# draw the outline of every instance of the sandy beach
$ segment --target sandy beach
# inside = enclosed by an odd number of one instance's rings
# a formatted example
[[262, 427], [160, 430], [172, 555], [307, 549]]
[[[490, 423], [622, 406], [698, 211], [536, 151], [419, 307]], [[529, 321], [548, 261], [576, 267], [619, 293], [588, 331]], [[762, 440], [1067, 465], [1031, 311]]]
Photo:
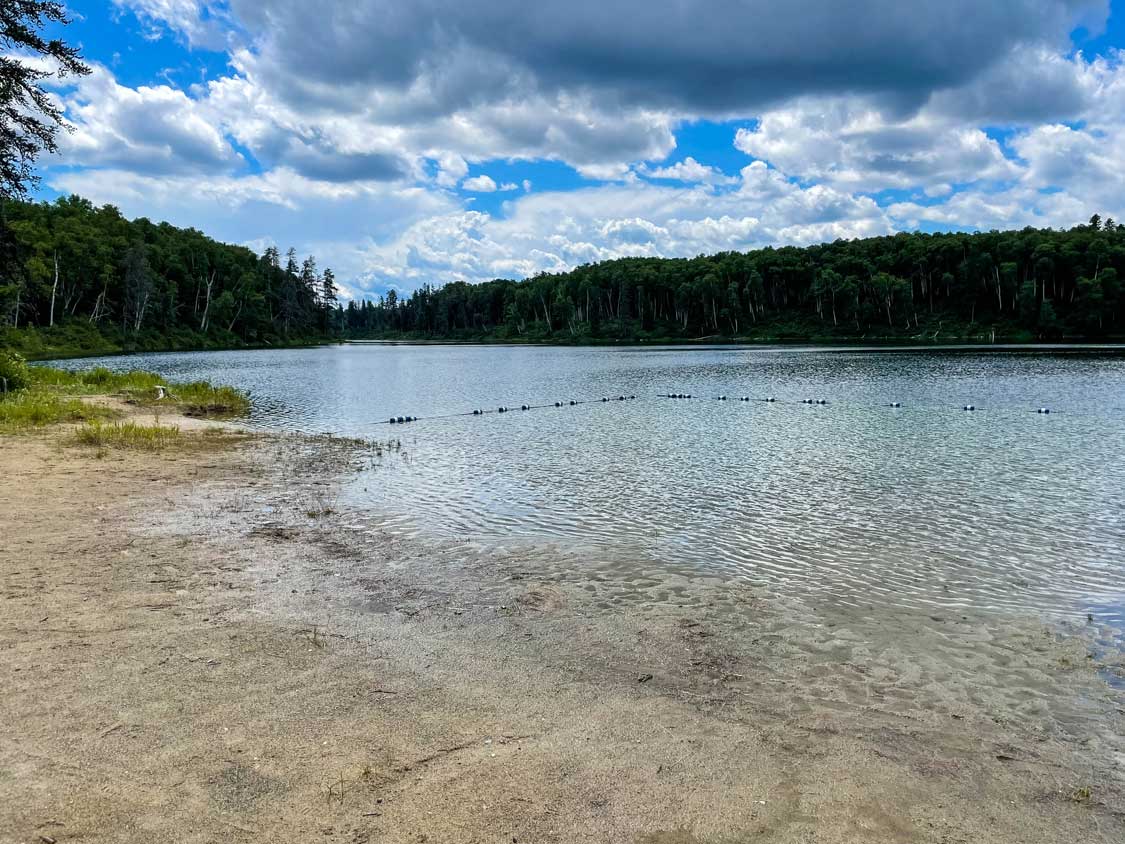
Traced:
[[556, 548], [481, 549], [464, 542], [425, 542], [384, 531], [377, 515], [348, 509], [337, 489], [356, 467], [400, 458], [395, 447], [324, 438], [207, 433], [203, 424], [164, 418], [185, 425], [185, 443], [163, 452], [96, 451], [67, 444], [65, 429], [0, 438], [0, 677], [0, 842], [276, 841], [377, 842], [637, 842], [641, 844], [726, 844], [736, 842], [1116, 842], [1125, 838], [1125, 695], [1106, 681], [1121, 674], [1120, 656], [1095, 646], [1101, 633], [1081, 619], [1061, 628], [1033, 619], [806, 606], [761, 588], [578, 557]]

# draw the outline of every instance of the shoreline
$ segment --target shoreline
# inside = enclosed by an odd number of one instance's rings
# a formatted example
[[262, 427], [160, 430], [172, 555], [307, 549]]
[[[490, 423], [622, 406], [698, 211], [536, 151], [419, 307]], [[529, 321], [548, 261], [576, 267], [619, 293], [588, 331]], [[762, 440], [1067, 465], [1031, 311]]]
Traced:
[[[550, 548], [482, 551], [465, 543], [410, 540], [383, 531], [377, 518], [340, 504], [339, 486], [355, 469], [395, 458], [395, 448], [332, 438], [258, 434], [154, 454], [112, 450], [102, 457], [63, 443], [63, 428], [0, 438], [0, 505], [13, 541], [0, 549], [4, 615], [0, 622], [0, 664], [9, 680], [0, 715], [9, 728], [0, 747], [0, 841], [229, 840], [615, 842], [650, 844], [731, 844], [745, 840], [850, 842], [1115, 840], [1125, 829], [1125, 703], [1096, 672], [1121, 669], [1120, 654], [1090, 659], [1090, 632], [1077, 627], [1066, 637], [1034, 620], [888, 611], [877, 618], [833, 608], [800, 607], [769, 591], [707, 578], [674, 578], [654, 569], [601, 571], [594, 578]], [[210, 427], [161, 413], [162, 423]]]
[[332, 346], [370, 346], [465, 347], [591, 349], [619, 348], [623, 349], [686, 350], [726, 350], [873, 353], [899, 352], [996, 353], [1064, 353], [1125, 354], [1125, 342], [1117, 341], [1095, 342], [1010, 342], [982, 343], [973, 341], [920, 344], [915, 341], [848, 341], [826, 342], [794, 340], [748, 341], [739, 340], [661, 341], [613, 341], [584, 343], [469, 340], [358, 340], [343, 339], [330, 342], [284, 346], [246, 346], [215, 348], [181, 348], [142, 352], [113, 351], [72, 354], [60, 357], [42, 356], [27, 357], [28, 362], [35, 365], [87, 360], [95, 358], [123, 358], [140, 355], [146, 356], [245, 351], [275, 351], [324, 348]]

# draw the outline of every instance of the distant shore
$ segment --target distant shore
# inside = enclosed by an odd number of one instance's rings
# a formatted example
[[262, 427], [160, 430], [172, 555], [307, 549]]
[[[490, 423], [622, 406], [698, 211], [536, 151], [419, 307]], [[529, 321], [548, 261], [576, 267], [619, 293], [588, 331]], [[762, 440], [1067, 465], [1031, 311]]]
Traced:
[[931, 334], [872, 335], [768, 334], [739, 336], [663, 337], [601, 337], [556, 335], [519, 337], [475, 336], [431, 336], [408, 333], [376, 336], [344, 335], [309, 337], [277, 337], [259, 342], [227, 341], [222, 338], [180, 331], [168, 336], [150, 332], [135, 338], [113, 332], [105, 334], [89, 326], [70, 323], [51, 329], [0, 329], [0, 348], [18, 352], [29, 360], [59, 360], [150, 353], [210, 351], [278, 350], [342, 344], [445, 346], [469, 345], [591, 347], [633, 347], [674, 346], [687, 348], [717, 346], [903, 349], [1030, 348], [1073, 348], [1110, 349], [1125, 346], [1125, 337], [1067, 337], [1039, 341], [1025, 332], [994, 336], [986, 332], [940, 332], [935, 339]]
[[498, 841], [720, 844], [743, 840], [848, 842], [1109, 840], [1119, 837], [1125, 815], [1125, 705], [1102, 677], [1125, 667], [1120, 654], [1096, 653], [1084, 619], [1063, 630], [1020, 618], [808, 607], [764, 588], [655, 570], [590, 574], [594, 563], [549, 547], [509, 551], [407, 539], [381, 529], [379, 515], [351, 508], [340, 487], [357, 469], [408, 456], [402, 443], [240, 433], [169, 412], [129, 405], [129, 422], [177, 427], [182, 435], [156, 450], [76, 444], [67, 425], [0, 436], [0, 504], [7, 541], [0, 544], [0, 669], [8, 679], [0, 709], [9, 736], [0, 746], [0, 840], [159, 840]]

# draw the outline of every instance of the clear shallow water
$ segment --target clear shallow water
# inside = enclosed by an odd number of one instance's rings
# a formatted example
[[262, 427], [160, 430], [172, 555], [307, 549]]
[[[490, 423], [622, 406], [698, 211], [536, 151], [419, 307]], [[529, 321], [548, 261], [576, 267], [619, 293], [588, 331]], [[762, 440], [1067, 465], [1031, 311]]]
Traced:
[[[859, 606], [1031, 611], [1064, 618], [1091, 611], [1111, 622], [1125, 599], [1125, 359], [1120, 353], [736, 349], [343, 346], [300, 350], [142, 355], [65, 363], [73, 367], [152, 368], [172, 380], [205, 379], [249, 389], [255, 401], [252, 425], [401, 441], [409, 459], [389, 459], [351, 483], [346, 496], [380, 514], [388, 528], [414, 535], [465, 538], [487, 544], [551, 543], [616, 568], [660, 560], [683, 570], [758, 583], [801, 597]], [[638, 400], [433, 419], [444, 413], [635, 394]], [[777, 404], [714, 400], [719, 395], [779, 398]], [[391, 414], [424, 417], [411, 425], [386, 425]], [[696, 401], [657, 398], [667, 392], [692, 393]], [[800, 399], [824, 397], [828, 406], [803, 406]]]

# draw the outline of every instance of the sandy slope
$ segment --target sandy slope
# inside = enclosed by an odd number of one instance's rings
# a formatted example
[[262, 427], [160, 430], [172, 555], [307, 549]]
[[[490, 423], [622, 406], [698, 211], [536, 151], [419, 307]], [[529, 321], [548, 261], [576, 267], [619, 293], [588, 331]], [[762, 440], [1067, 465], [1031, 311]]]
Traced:
[[94, 453], [61, 444], [57, 433], [0, 441], [0, 842], [72, 841], [579, 842], [1040, 842], [1125, 840], [1125, 704], [1096, 673], [1082, 626], [1063, 639], [1035, 623], [807, 608], [746, 587], [575, 558], [554, 549], [483, 553], [465, 544], [436, 545], [395, 539], [371, 517], [340, 506], [334, 485], [357, 464], [397, 458], [336, 441], [263, 438], [219, 444], [214, 439], [162, 454]]

